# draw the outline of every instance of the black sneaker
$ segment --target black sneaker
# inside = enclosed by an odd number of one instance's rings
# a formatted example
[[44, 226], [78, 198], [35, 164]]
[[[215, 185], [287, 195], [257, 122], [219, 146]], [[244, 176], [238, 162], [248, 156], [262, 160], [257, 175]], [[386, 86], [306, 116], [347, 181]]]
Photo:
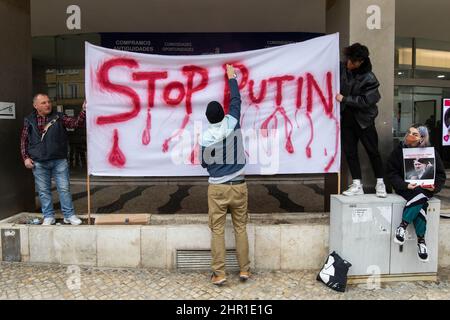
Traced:
[[428, 251], [425, 243], [423, 242], [419, 242], [418, 245], [418, 257], [420, 261], [424, 262], [428, 262], [429, 260], [428, 255]]
[[403, 245], [405, 241], [405, 237], [406, 229], [401, 226], [399, 226], [396, 230], [395, 236], [394, 238], [394, 242], [400, 244], [398, 245]]

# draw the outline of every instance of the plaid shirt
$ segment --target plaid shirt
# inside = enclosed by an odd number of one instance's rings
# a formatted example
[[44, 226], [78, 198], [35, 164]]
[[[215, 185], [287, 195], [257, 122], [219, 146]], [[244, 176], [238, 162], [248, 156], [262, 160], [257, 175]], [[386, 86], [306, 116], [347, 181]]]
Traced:
[[[86, 115], [84, 110], [76, 117], [70, 117], [65, 114], [62, 118], [63, 126], [66, 128], [73, 129], [78, 128], [83, 126], [85, 121]], [[30, 158], [28, 154], [28, 128], [29, 126], [28, 122], [25, 122], [21, 135], [21, 154], [24, 162], [28, 158]], [[45, 116], [41, 116], [37, 114], [37, 124], [41, 135], [45, 127], [48, 122], [49, 118]]]

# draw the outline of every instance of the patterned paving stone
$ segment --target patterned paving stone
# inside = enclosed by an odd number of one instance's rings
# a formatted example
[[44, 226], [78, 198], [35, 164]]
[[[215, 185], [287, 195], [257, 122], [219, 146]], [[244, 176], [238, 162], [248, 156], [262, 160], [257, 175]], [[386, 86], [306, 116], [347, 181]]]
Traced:
[[[155, 213], [160, 214], [207, 213], [207, 186], [206, 179], [203, 184], [197, 185], [184, 184], [180, 185], [153, 185], [147, 181], [123, 182], [119, 180], [115, 182], [91, 183], [91, 212], [96, 213]], [[316, 181], [297, 184], [284, 182], [273, 184], [259, 184], [249, 183], [249, 213], [288, 212], [324, 212], [324, 184], [322, 180], [314, 180]], [[87, 213], [86, 183], [81, 176], [71, 179], [71, 191], [73, 196], [76, 213]], [[441, 208], [445, 211], [450, 211], [450, 179], [448, 179], [447, 184], [437, 196], [441, 201]], [[53, 188], [52, 196], [56, 211], [60, 212], [60, 206], [56, 188]], [[36, 196], [36, 208], [40, 208], [39, 200]]]
[[[91, 182], [91, 213], [155, 213], [160, 214], [207, 213], [207, 181], [199, 185], [152, 185], [148, 182], [124, 182], [119, 180], [115, 182], [102, 182], [98, 184]], [[312, 183], [276, 183], [258, 184], [248, 183], [249, 193], [249, 212], [256, 213], [285, 212], [323, 212], [323, 196], [324, 186], [322, 181], [316, 181]], [[71, 191], [76, 212], [82, 214], [87, 212], [87, 190], [84, 178], [77, 177], [71, 179]], [[60, 205], [58, 195], [54, 186], [52, 194], [55, 211], [60, 213]], [[35, 199], [37, 212], [41, 211], [37, 194]]]
[[245, 283], [239, 282], [237, 274], [228, 274], [228, 283], [220, 288], [209, 283], [209, 273], [205, 272], [180, 273], [156, 269], [119, 269], [88, 267], [79, 267], [79, 274], [67, 273], [67, 266], [0, 262], [0, 299], [57, 299], [108, 300], [112, 299], [191, 300], [229, 299], [234, 300], [290, 300], [307, 299], [314, 300], [393, 299], [398, 300], [419, 299], [446, 300], [450, 299], [450, 268], [439, 270], [439, 282], [427, 282], [423, 281], [413, 282], [381, 283], [380, 288], [370, 289], [364, 284], [349, 285], [345, 293], [334, 292], [321, 283], [316, 281], [316, 271], [256, 272], [252, 278]]

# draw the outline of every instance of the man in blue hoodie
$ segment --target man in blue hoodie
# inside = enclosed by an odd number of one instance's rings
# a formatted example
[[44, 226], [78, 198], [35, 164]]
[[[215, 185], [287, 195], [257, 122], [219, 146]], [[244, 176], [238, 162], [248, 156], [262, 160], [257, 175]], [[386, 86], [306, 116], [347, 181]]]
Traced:
[[244, 174], [244, 168], [246, 163], [240, 124], [241, 100], [235, 72], [231, 65], [227, 65], [226, 69], [231, 97], [229, 111], [226, 116], [220, 102], [213, 101], [208, 104], [206, 114], [209, 124], [208, 129], [203, 133], [201, 145], [201, 153], [202, 167], [206, 168], [209, 174], [208, 201], [209, 213], [209, 224], [212, 234], [211, 242], [212, 266], [213, 273], [211, 280], [214, 285], [221, 285], [226, 281], [225, 264], [225, 227], [227, 210], [230, 209], [234, 228], [237, 254], [240, 270], [240, 280], [245, 281], [250, 277], [250, 268], [248, 238], [246, 228], [248, 217], [248, 192]]

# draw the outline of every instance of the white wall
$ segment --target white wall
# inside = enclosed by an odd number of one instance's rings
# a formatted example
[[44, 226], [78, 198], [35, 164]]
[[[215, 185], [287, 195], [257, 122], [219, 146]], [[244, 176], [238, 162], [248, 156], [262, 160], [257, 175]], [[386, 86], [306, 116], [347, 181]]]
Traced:
[[[32, 36], [54, 35], [72, 33], [107, 32], [316, 32], [325, 33], [325, 0], [229, 0], [225, 1], [213, 0], [175, 0], [153, 1], [134, 0], [120, 1], [98, 0], [31, 0], [31, 12]], [[66, 20], [68, 16], [66, 10], [69, 5], [78, 5], [81, 10], [81, 30], [68, 30], [66, 26]]]
[[405, 37], [412, 37], [429, 39], [446, 41], [450, 41], [450, 21], [449, 17], [450, 9], [450, 0], [396, 0], [396, 36]]

